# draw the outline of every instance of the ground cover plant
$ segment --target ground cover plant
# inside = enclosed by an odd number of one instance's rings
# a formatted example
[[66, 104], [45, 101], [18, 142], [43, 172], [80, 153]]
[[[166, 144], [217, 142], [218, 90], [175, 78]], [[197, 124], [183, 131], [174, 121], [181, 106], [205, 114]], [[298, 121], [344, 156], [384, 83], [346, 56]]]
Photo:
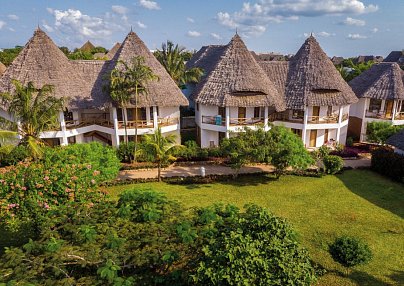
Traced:
[[[187, 207], [204, 207], [216, 202], [231, 203], [241, 208], [247, 203], [254, 203], [267, 208], [276, 215], [286, 218], [298, 234], [298, 239], [309, 252], [314, 262], [325, 268], [327, 273], [319, 278], [318, 285], [336, 285], [340, 286], [367, 285], [403, 285], [403, 263], [400, 250], [404, 248], [402, 237], [404, 233], [403, 221], [404, 213], [404, 185], [393, 182], [371, 171], [363, 170], [347, 170], [343, 174], [326, 176], [321, 178], [288, 176], [283, 176], [278, 181], [270, 177], [260, 176], [240, 177], [237, 181], [231, 180], [226, 182], [198, 185], [172, 185], [165, 183], [148, 183], [136, 185], [145, 190], [151, 188], [166, 193], [168, 198], [177, 200]], [[334, 261], [328, 251], [331, 243], [338, 237], [344, 235], [355, 236], [367, 242], [373, 254], [372, 260], [369, 264], [356, 267], [347, 277], [345, 274], [345, 268]], [[115, 196], [132, 185], [112, 187], [105, 190]]]

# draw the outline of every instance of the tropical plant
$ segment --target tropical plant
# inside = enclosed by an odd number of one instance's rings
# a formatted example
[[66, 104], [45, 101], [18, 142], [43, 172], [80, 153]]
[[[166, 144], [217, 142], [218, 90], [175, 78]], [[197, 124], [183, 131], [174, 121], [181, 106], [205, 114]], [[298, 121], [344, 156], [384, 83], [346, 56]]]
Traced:
[[140, 152], [153, 156], [154, 160], [157, 164], [158, 168], [158, 181], [161, 181], [161, 168], [163, 164], [167, 164], [170, 161], [174, 161], [176, 158], [171, 155], [171, 149], [175, 146], [176, 142], [176, 136], [172, 134], [169, 134], [165, 136], [161, 134], [161, 130], [159, 127], [154, 134], [147, 134], [144, 136], [143, 149], [139, 150]]
[[51, 95], [53, 91], [53, 87], [49, 85], [45, 85], [37, 89], [31, 81], [25, 86], [20, 82], [16, 80], [12, 80], [16, 90], [13, 94], [7, 93], [0, 95], [7, 106], [15, 121], [19, 123], [17, 132], [21, 139], [20, 144], [28, 146], [32, 156], [37, 158], [42, 156], [42, 146], [44, 145], [43, 141], [39, 138], [41, 132], [48, 130], [57, 126], [59, 113], [63, 110], [64, 102], [64, 98], [57, 98]]
[[199, 82], [200, 78], [203, 74], [203, 70], [200, 68], [193, 68], [187, 69], [185, 63], [190, 57], [190, 52], [179, 46], [178, 44], [174, 45], [174, 43], [170, 41], [165, 42], [167, 43], [162, 43], [161, 50], [154, 51], [154, 54], [157, 59], [164, 67], [173, 80], [174, 80], [179, 87], [184, 88], [187, 83], [195, 83]]
[[344, 80], [347, 82], [351, 81], [354, 78], [358, 76], [365, 71], [371, 67], [374, 63], [374, 61], [369, 61], [361, 63], [355, 64], [352, 57], [348, 59], [345, 59], [341, 65], [337, 67], [337, 69], [340, 73]]
[[[139, 95], [147, 94], [147, 83], [154, 80], [159, 80], [159, 76], [155, 75], [150, 67], [145, 65], [145, 59], [139, 56], [132, 58], [130, 63], [119, 60], [115, 69], [110, 72], [110, 96], [122, 109], [124, 122], [125, 134], [125, 142], [128, 143], [127, 130], [127, 119], [124, 111], [132, 98], [134, 98], [135, 106], [135, 121], [138, 117], [138, 109]], [[135, 127], [135, 156], [134, 160], [136, 161], [136, 155], [138, 131], [137, 121]]]
[[326, 155], [323, 159], [324, 171], [325, 173], [330, 174], [335, 174], [342, 170], [344, 163], [343, 159], [339, 156], [335, 155]]

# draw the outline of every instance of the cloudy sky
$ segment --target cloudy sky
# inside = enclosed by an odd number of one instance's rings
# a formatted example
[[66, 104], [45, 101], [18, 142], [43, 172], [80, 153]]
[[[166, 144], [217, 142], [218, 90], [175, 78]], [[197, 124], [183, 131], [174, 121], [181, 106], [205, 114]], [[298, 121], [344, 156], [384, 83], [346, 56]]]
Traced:
[[127, 0], [117, 1], [95, 0], [50, 1], [40, 0], [31, 1], [25, 0], [2, 0], [0, 14], [0, 49], [25, 44], [38, 24], [59, 46], [78, 47], [88, 39], [95, 44], [110, 48], [115, 42], [122, 41], [131, 28], [143, 39], [151, 50], [160, 47], [161, 43], [169, 39], [190, 49], [198, 49], [203, 45], [227, 43], [237, 29], [244, 39], [249, 49], [259, 52], [279, 52], [284, 54], [295, 53], [308, 35], [313, 33], [329, 56], [349, 56], [374, 54], [385, 56], [392, 50], [404, 50], [404, 0], [240, 0]]

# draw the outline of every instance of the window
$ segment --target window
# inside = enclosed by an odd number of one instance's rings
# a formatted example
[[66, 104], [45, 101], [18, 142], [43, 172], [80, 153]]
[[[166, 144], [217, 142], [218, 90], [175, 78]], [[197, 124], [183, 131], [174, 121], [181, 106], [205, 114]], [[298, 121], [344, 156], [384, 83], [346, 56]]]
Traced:
[[197, 103], [196, 106], [196, 110], [199, 111], [199, 103]]
[[300, 129], [296, 129], [292, 128], [291, 131], [299, 137], [301, 138], [302, 136], [302, 130]]
[[320, 113], [320, 107], [318, 106], [313, 106], [313, 112], [312, 116], [314, 117], [318, 117]]
[[117, 111], [117, 120], [119, 121], [123, 121], [123, 110], [122, 108], [118, 108]]
[[254, 118], [260, 118], [261, 115], [261, 111], [260, 113], [261, 108], [259, 107], [255, 107], [254, 110]]
[[373, 112], [377, 113], [381, 110], [382, 100], [380, 99], [370, 99], [369, 108], [368, 110], [371, 112]]
[[225, 107], [218, 107], [218, 115], [221, 115], [222, 118], [225, 118], [226, 114], [225, 116], [226, 110], [225, 112]]
[[302, 110], [298, 110], [294, 109], [293, 111], [292, 109], [292, 119], [303, 119], [304, 117], [304, 111]]
[[329, 116], [333, 115], [333, 107], [332, 106], [328, 106], [327, 112], [327, 116]]
[[238, 118], [246, 118], [246, 107], [239, 107], [238, 110]]

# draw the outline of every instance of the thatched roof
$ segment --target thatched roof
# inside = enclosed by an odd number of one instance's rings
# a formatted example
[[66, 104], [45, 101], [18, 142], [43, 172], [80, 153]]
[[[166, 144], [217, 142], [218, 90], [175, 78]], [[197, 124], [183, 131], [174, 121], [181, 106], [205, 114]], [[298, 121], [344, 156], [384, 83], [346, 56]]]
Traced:
[[287, 79], [287, 77], [289, 69], [289, 62], [287, 61], [262, 61], [258, 62], [262, 68], [264, 70], [271, 81], [275, 86], [279, 92], [280, 96], [284, 97], [285, 95], [285, 91]]
[[132, 30], [127, 36], [121, 46], [118, 50], [112, 61], [117, 65], [117, 61], [123, 61], [129, 63], [134, 57], [139, 56], [143, 57], [145, 60], [145, 64], [151, 68], [154, 74], [158, 76], [159, 80], [150, 81], [146, 86], [148, 93], [139, 97], [139, 106], [151, 106], [155, 105], [160, 106], [180, 106], [178, 105], [186, 106], [189, 104], [187, 99], [177, 85], [170, 76], [165, 69], [149, 50], [144, 43]]
[[[103, 109], [113, 104], [104, 87], [108, 85], [107, 76], [115, 67], [118, 59], [126, 60], [138, 55], [147, 56], [146, 64], [150, 66], [160, 77], [160, 83], [152, 83], [145, 101], [141, 102], [138, 106], [149, 106], [153, 105], [168, 106], [188, 105], [187, 100], [156, 59], [150, 59], [151, 54], [141, 41], [131, 32], [126, 39], [125, 42], [112, 61], [70, 61], [41, 29], [37, 29], [32, 37], [21, 52], [7, 69], [0, 79], [0, 92], [14, 92], [14, 87], [11, 79], [15, 79], [25, 84], [31, 81], [39, 88], [46, 84], [54, 85], [54, 96], [59, 97], [69, 98], [68, 107], [72, 109], [97, 108]], [[148, 57], [143, 50], [149, 52]]]
[[397, 63], [378, 63], [380, 64], [375, 64], [369, 69], [349, 82], [349, 83], [356, 95], [360, 98], [389, 99], [404, 99], [404, 86], [403, 82], [404, 78], [404, 71], [401, 70]]
[[120, 43], [116, 43], [106, 55], [106, 58], [109, 60], [113, 59], [115, 55], [119, 49], [121, 45]]
[[80, 48], [79, 49], [79, 50], [87, 52], [89, 52], [96, 47], [89, 41], [88, 41]]
[[6, 68], [6, 66], [2, 63], [0, 61], [0, 76], [5, 72]]
[[329, 106], [348, 105], [357, 102], [357, 98], [347, 83], [343, 79], [331, 61], [322, 49], [314, 37], [310, 36], [305, 42], [294, 57], [290, 60], [285, 95], [287, 107], [290, 109], [303, 109], [307, 106]]
[[220, 47], [216, 46], [210, 47], [204, 47], [188, 62], [188, 67], [200, 67], [204, 69], [205, 74], [201, 81], [196, 86], [193, 95], [197, 103], [220, 106], [272, 106], [278, 111], [284, 110], [285, 106], [284, 102], [273, 83], [269, 80], [265, 73], [248, 50], [241, 38], [236, 34], [232, 39], [228, 45]]
[[404, 130], [401, 130], [401, 131], [393, 135], [387, 139], [386, 143], [399, 149], [404, 151]]
[[392, 51], [384, 60], [384, 62], [394, 62], [403, 64], [404, 62], [404, 51]]

